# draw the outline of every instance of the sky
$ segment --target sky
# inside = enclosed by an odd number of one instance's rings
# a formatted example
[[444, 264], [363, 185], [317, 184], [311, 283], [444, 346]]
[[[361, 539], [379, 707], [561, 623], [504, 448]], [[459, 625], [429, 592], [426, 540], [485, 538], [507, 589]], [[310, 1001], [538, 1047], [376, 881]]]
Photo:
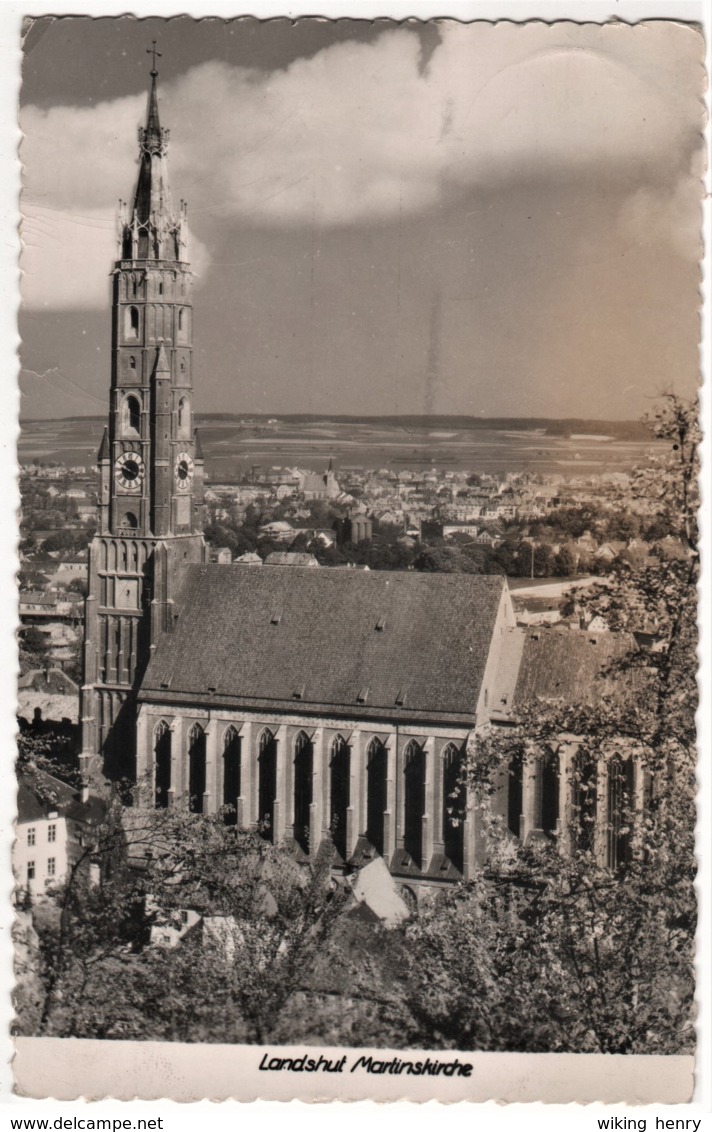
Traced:
[[469, 414], [478, 416], [638, 418], [663, 391], [694, 392], [698, 378], [703, 45], [697, 30], [667, 21], [609, 25], [359, 21], [216, 20], [64, 17], [35, 20], [25, 35], [21, 115], [23, 164], [22, 415], [33, 418], [105, 413], [110, 374], [109, 272], [117, 255], [117, 198], [132, 199], [137, 169], [137, 126], [145, 119], [152, 39], [158, 39], [161, 123], [171, 130], [169, 166], [173, 200], [187, 199], [193, 269], [196, 409], [200, 412]]

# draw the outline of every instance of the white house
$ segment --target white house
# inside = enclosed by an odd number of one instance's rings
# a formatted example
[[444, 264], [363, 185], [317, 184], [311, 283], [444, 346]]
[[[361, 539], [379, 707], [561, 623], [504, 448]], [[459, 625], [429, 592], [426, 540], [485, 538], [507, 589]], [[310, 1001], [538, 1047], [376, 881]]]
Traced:
[[18, 792], [18, 814], [12, 855], [13, 871], [18, 891], [35, 899], [43, 897], [52, 886], [65, 880], [71, 867], [82, 855], [91, 843], [92, 829], [103, 820], [105, 809], [104, 801], [94, 796], [86, 802], [81, 802], [76, 792], [67, 784], [41, 770], [33, 769], [20, 774]]

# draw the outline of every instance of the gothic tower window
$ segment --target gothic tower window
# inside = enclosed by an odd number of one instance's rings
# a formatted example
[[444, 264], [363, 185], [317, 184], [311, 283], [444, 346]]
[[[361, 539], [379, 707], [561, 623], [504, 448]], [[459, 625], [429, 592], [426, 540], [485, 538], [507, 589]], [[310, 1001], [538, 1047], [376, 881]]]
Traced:
[[203, 813], [203, 798], [206, 788], [206, 736], [202, 727], [196, 723], [190, 730], [188, 738], [189, 786], [189, 808], [192, 813]]
[[303, 850], [308, 851], [309, 847], [310, 808], [312, 801], [313, 777], [313, 745], [304, 731], [300, 731], [295, 740], [294, 747], [294, 838]]
[[191, 425], [190, 418], [190, 403], [187, 397], [181, 397], [178, 406], [178, 427], [179, 437], [184, 439], [190, 437], [190, 429]]
[[350, 798], [350, 751], [348, 745], [342, 736], [338, 734], [332, 742], [330, 754], [330, 792], [331, 802], [330, 829], [334, 846], [344, 860], [346, 857], [346, 836], [347, 814]]
[[260, 735], [258, 743], [258, 795], [260, 831], [262, 836], [271, 842], [274, 838], [274, 807], [276, 792], [276, 768], [277, 742], [272, 732], [266, 728]]
[[169, 792], [171, 788], [171, 733], [169, 725], [165, 720], [161, 720], [157, 725], [154, 732], [155, 801], [155, 807], [160, 808], [166, 808], [169, 803]]
[[425, 753], [422, 747], [414, 741], [409, 741], [404, 753], [404, 848], [418, 867], [423, 867], [422, 852], [422, 821], [425, 809]]
[[139, 435], [141, 427], [141, 405], [139, 399], [133, 395], [129, 395], [124, 399], [121, 409], [121, 429], [122, 435]]
[[136, 358], [133, 354], [129, 358], [129, 367], [132, 371], [136, 371]]
[[237, 823], [237, 805], [241, 789], [241, 742], [239, 734], [234, 727], [230, 725], [225, 732], [223, 743], [223, 805], [230, 808], [225, 811], [225, 824], [233, 825]]
[[442, 835], [445, 855], [458, 870], [462, 873], [464, 862], [464, 822], [466, 811], [466, 796], [461, 755], [456, 745], [451, 743], [444, 750], [442, 756]]
[[123, 514], [121, 518], [121, 526], [127, 529], [134, 530], [138, 528], [138, 519], [135, 513], [128, 511]]
[[138, 308], [134, 306], [127, 307], [125, 318], [125, 334], [127, 338], [137, 338], [139, 334], [140, 318]]
[[384, 813], [386, 805], [387, 754], [384, 745], [378, 738], [373, 738], [367, 747], [367, 822], [366, 837], [375, 850], [383, 856], [384, 850]]

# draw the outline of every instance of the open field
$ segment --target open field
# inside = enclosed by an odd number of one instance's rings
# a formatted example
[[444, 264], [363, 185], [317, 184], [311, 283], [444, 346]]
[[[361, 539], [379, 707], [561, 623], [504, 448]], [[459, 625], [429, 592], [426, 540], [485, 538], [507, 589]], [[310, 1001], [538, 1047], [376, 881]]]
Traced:
[[[572, 476], [629, 470], [661, 445], [651, 440], [617, 438], [614, 434], [621, 422], [611, 422], [611, 438], [603, 439], [600, 429], [575, 437], [547, 432], [542, 428], [512, 427], [512, 423], [496, 427], [465, 422], [461, 428], [446, 427], [436, 418], [425, 424], [399, 423], [392, 418], [385, 420], [278, 419], [276, 423], [209, 415], [197, 418], [208, 472], [212, 479], [234, 478], [248, 472], [253, 465], [296, 465], [319, 470], [332, 456], [335, 468], [434, 468], [475, 472], [533, 471]], [[103, 422], [93, 417], [52, 421], [30, 421], [23, 424], [19, 444], [19, 461], [54, 461], [72, 465], [93, 465], [103, 430]]]

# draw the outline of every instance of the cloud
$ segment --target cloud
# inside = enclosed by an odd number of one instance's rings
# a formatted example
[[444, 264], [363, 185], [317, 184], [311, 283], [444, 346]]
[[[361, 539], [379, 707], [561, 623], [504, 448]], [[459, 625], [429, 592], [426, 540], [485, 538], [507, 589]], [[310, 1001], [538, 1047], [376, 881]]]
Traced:
[[[221, 223], [279, 226], [368, 224], [428, 210], [450, 195], [513, 180], [613, 175], [632, 177], [636, 183], [673, 179], [688, 163], [692, 140], [700, 129], [699, 76], [702, 37], [680, 25], [470, 24], [441, 23], [441, 40], [423, 71], [417, 37], [397, 27], [370, 43], [341, 41], [280, 71], [263, 72], [212, 61], [195, 67], [161, 90], [161, 114], [174, 133], [169, 162], [173, 189], [189, 200], [194, 224], [207, 233]], [[27, 107], [23, 113], [26, 215], [25, 300], [29, 306], [103, 305], [114, 223], [109, 202], [129, 193], [130, 172], [137, 150], [133, 128], [145, 115], [145, 96], [99, 104], [92, 109]]]
[[618, 215], [618, 227], [625, 240], [642, 245], [667, 245], [681, 258], [695, 263], [701, 259], [703, 251], [701, 228], [703, 194], [702, 171], [695, 162], [689, 176], [678, 180], [673, 186], [660, 188], [640, 187], [625, 200]]

